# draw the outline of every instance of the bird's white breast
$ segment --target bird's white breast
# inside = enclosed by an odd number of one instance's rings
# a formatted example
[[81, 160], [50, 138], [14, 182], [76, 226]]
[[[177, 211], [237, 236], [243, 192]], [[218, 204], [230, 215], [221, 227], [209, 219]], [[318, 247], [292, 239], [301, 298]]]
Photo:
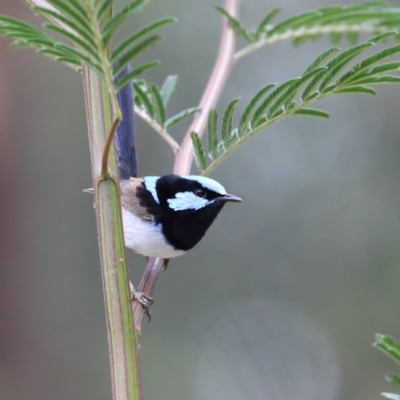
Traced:
[[171, 258], [179, 256], [185, 253], [186, 251], [174, 249], [171, 245], [167, 243], [162, 232], [162, 227], [150, 221], [144, 221], [123, 208], [122, 213], [124, 232], [125, 245], [138, 253], [148, 257]]

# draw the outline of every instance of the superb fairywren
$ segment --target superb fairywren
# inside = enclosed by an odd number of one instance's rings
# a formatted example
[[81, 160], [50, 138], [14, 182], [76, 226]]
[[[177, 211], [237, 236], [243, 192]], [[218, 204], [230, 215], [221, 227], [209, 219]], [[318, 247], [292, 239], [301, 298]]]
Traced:
[[[183, 177], [172, 174], [159, 177], [155, 176], [149, 176], [142, 178], [137, 178], [137, 159], [135, 146], [134, 105], [133, 83], [125, 86], [118, 94], [118, 99], [122, 114], [122, 120], [117, 129], [115, 141], [118, 158], [123, 226], [125, 245], [138, 253], [148, 257], [157, 257], [167, 259], [182, 255], [196, 245], [204, 235], [223, 207], [226, 202], [238, 202], [242, 201], [239, 197], [227, 194], [223, 186], [214, 180], [205, 177], [192, 175]], [[130, 71], [129, 67], [122, 72], [117, 81]]]

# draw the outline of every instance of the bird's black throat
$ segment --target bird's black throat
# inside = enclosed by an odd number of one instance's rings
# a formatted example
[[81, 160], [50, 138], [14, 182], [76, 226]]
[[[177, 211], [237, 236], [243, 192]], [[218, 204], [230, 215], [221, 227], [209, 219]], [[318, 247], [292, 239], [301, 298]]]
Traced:
[[215, 202], [199, 210], [179, 211], [172, 213], [163, 214], [160, 220], [163, 232], [168, 242], [176, 249], [187, 251], [194, 247], [203, 237], [225, 204], [224, 202], [215, 201]]
[[145, 207], [148, 213], [153, 216], [155, 223], [161, 224], [163, 233], [167, 242], [172, 245], [175, 249], [186, 251], [191, 249], [200, 241], [223, 207], [226, 202], [216, 199], [210, 204], [200, 209], [196, 210], [191, 209], [179, 211], [175, 211], [168, 207], [168, 203], [161, 198], [160, 204], [157, 203], [151, 193], [143, 186], [138, 186], [136, 194], [142, 207]]

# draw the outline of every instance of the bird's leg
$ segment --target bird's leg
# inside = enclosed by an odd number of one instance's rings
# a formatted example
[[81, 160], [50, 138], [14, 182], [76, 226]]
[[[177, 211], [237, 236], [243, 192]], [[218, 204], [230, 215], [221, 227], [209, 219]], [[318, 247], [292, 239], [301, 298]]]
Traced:
[[140, 304], [141, 304], [144, 310], [145, 314], [148, 318], [149, 323], [151, 319], [151, 317], [150, 306], [154, 303], [153, 298], [149, 296], [142, 292], [140, 292], [134, 288], [133, 283], [129, 282], [131, 298], [131, 302], [136, 301]]
[[[162, 271], [165, 271], [167, 268], [169, 264], [170, 259], [163, 259]], [[149, 262], [150, 257], [145, 256], [146, 261]]]

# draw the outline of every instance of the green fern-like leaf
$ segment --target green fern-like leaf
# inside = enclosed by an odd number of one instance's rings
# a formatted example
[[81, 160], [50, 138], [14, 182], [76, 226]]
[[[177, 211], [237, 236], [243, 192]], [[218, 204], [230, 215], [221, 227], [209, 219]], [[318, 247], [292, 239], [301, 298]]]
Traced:
[[104, 0], [98, 7], [97, 15], [97, 19], [100, 21], [103, 19], [107, 12], [110, 12], [111, 7], [114, 1], [115, 0]]
[[400, 67], [400, 61], [389, 61], [383, 64], [379, 63], [400, 53], [396, 45], [384, 50], [380, 50], [354, 65], [348, 71], [348, 65], [356, 57], [372, 47], [374, 43], [381, 41], [393, 35], [393, 33], [386, 32], [341, 52], [334, 48], [325, 51], [312, 62], [301, 77], [289, 80], [275, 87], [273, 91], [267, 93], [274, 85], [269, 85], [259, 91], [246, 107], [237, 128], [232, 127], [231, 115], [238, 99], [232, 101], [225, 112], [223, 120], [221, 134], [222, 138], [217, 145], [217, 155], [202, 173], [207, 176], [214, 169], [230, 154], [262, 130], [288, 116], [309, 116], [323, 118], [328, 118], [329, 114], [322, 110], [308, 107], [313, 103], [328, 96], [351, 93], [366, 94], [376, 94], [375, 89], [370, 86], [388, 83], [400, 83], [400, 76], [386, 74], [389, 72], [398, 71]]
[[187, 118], [197, 113], [201, 109], [197, 108], [190, 108], [185, 110], [184, 110], [169, 118], [165, 121], [165, 128], [169, 128], [177, 124]]
[[322, 53], [308, 66], [305, 72], [305, 74], [313, 70], [318, 67], [326, 61], [334, 54], [340, 50], [340, 49], [336, 47], [332, 47]]
[[151, 118], [154, 118], [155, 112], [155, 108], [152, 103], [151, 98], [148, 94], [147, 88], [143, 85], [139, 84], [141, 83], [134, 82], [135, 99], [135, 103], [142, 107]]
[[[87, 21], [84, 23], [77, 22], [73, 19], [69, 19], [62, 14], [53, 10], [48, 9], [43, 7], [33, 7], [34, 10], [44, 17], [48, 19], [52, 19], [61, 22], [64, 26], [69, 28], [69, 32], [64, 29], [66, 28], [62, 28], [64, 31], [69, 33], [72, 35], [79, 37], [80, 40], [84, 42], [93, 49], [97, 48], [93, 37], [93, 33]], [[65, 36], [65, 33], [61, 33], [61, 34]], [[50, 24], [55, 26], [55, 23]], [[70, 40], [72, 38], [66, 37]]]
[[329, 113], [319, 110], [311, 108], [302, 108], [294, 112], [295, 115], [301, 115], [317, 117], [321, 118], [325, 118], [325, 119], [330, 117]]
[[126, 53], [121, 56], [114, 64], [113, 69], [113, 73], [115, 77], [120, 74], [128, 64], [130, 64], [132, 60], [139, 56], [142, 53], [152, 46], [153, 46], [161, 40], [161, 36], [152, 36], [146, 39], [145, 39], [136, 46], [131, 49]]
[[351, 86], [340, 89], [337, 90], [337, 93], [361, 93], [375, 95], [376, 93], [376, 91], [372, 88], [366, 86], [358, 85], [354, 85], [356, 86]]
[[[365, 2], [363, 3], [340, 6], [330, 6], [309, 11], [290, 17], [272, 25], [271, 21], [278, 12], [277, 8], [273, 10], [263, 18], [260, 24], [255, 28], [246, 28], [240, 21], [236, 20], [231, 22], [238, 36], [243, 36], [246, 31], [248, 34], [246, 39], [250, 44], [237, 52], [236, 58], [240, 58], [267, 45], [284, 40], [291, 40], [297, 46], [309, 40], [317, 40], [323, 35], [329, 35], [333, 44], [338, 44], [345, 36], [351, 46], [355, 45], [360, 33], [367, 32], [376, 33], [400, 28], [400, 8], [394, 8], [384, 2]], [[253, 31], [256, 34], [250, 35]]]
[[232, 135], [233, 117], [236, 106], [240, 99], [238, 97], [237, 99], [233, 99], [228, 105], [225, 111], [222, 122], [222, 133], [221, 131], [222, 142], [225, 148], [229, 147], [233, 137]]
[[275, 100], [269, 107], [268, 112], [267, 119], [275, 117], [279, 111], [278, 110], [281, 106], [283, 111], [284, 110], [289, 107], [297, 96], [300, 90], [306, 83], [310, 78], [320, 73], [321, 72], [326, 71], [327, 67], [318, 67], [305, 73], [299, 79], [295, 80], [285, 89], [284, 93]]
[[133, 69], [121, 78], [118, 82], [116, 86], [116, 90], [118, 91], [120, 90], [126, 85], [130, 82], [136, 77], [145, 71], [146, 71], [154, 67], [159, 65], [159, 61], [153, 61], [139, 66]]
[[41, 31], [22, 21], [10, 17], [0, 16], [0, 35], [14, 39], [11, 45], [14, 48], [32, 47], [36, 49], [36, 51], [47, 55], [55, 60], [61, 57], [65, 57], [69, 60], [67, 64], [71, 65], [75, 68], [79, 66], [81, 60], [79, 54], [71, 54], [71, 52], [65, 50], [65, 48], [57, 47], [61, 43], [55, 40]]
[[268, 26], [276, 16], [280, 13], [282, 9], [278, 7], [279, 8], [275, 8], [264, 17], [257, 28], [256, 33], [257, 38], [261, 38], [260, 37], [263, 31], [268, 29]]
[[108, 60], [109, 50], [109, 44], [115, 33], [129, 16], [139, 11], [148, 0], [138, 0], [132, 1], [112, 15], [107, 17], [103, 25], [102, 18], [111, 12], [112, 0], [98, 0], [86, 3], [79, 0], [46, 0], [51, 7], [34, 7], [32, 8], [50, 22], [44, 25], [47, 29], [60, 35], [67, 40], [69, 44], [54, 39], [50, 36], [24, 22], [5, 16], [0, 16], [0, 35], [14, 39], [11, 45], [12, 48], [33, 47], [37, 52], [48, 56], [55, 60], [71, 66], [80, 71], [82, 63], [94, 70], [107, 85], [115, 103], [115, 93], [139, 74], [157, 65], [157, 60], [140, 65], [135, 68], [119, 82], [117, 89], [113, 87], [114, 78], [134, 59], [160, 40], [159, 36], [146, 37], [149, 33], [174, 22], [175, 18], [164, 18], [148, 25], [130, 35], [117, 46], [111, 54], [111, 60]]
[[160, 126], [164, 127], [165, 122], [166, 118], [166, 113], [165, 106], [157, 86], [153, 84], [149, 88], [149, 92], [151, 96], [153, 105], [156, 112], [157, 120], [160, 125]]
[[227, 17], [231, 25], [239, 37], [243, 37], [245, 39], [249, 42], [252, 42], [254, 39], [252, 35], [250, 30], [248, 30], [236, 19], [232, 16], [223, 8], [219, 6], [215, 6], [215, 9], [225, 16], [226, 17]]
[[217, 125], [218, 117], [218, 113], [216, 109], [211, 109], [208, 116], [208, 132], [207, 130], [208, 145], [209, 153], [211, 160], [215, 159], [217, 155], [218, 146]]
[[[258, 91], [256, 95], [252, 98], [245, 110], [240, 120], [238, 127], [238, 136], [241, 138], [249, 127], [249, 124], [251, 119], [251, 115], [254, 109], [257, 105], [262, 97], [272, 88], [276, 85], [274, 84], [268, 84]], [[252, 126], [253, 122], [252, 120], [251, 124]]]
[[104, 43], [106, 45], [108, 45], [111, 39], [115, 33], [120, 27], [131, 15], [140, 11], [146, 0], [136, 0], [131, 2], [113, 15], [111, 19], [103, 26], [102, 31]]
[[[391, 358], [400, 366], [400, 342], [397, 340], [387, 335], [377, 334], [376, 339], [373, 345], [376, 348], [380, 350], [385, 354]], [[400, 376], [394, 374], [386, 379], [396, 387], [396, 388], [400, 388]], [[391, 393], [381, 393], [385, 397], [394, 400], [400, 399], [400, 395]]]
[[169, 75], [165, 80], [160, 90], [160, 93], [162, 98], [165, 105], [167, 105], [171, 96], [175, 89], [178, 80], [178, 76], [176, 75]]
[[136, 31], [125, 39], [113, 50], [110, 58], [113, 63], [119, 56], [125, 52], [137, 41], [150, 33], [163, 27], [171, 24], [176, 22], [178, 20], [175, 18], [163, 18], [148, 25]]
[[260, 106], [256, 110], [251, 118], [251, 122], [250, 124], [252, 130], [260, 124], [260, 120], [264, 117], [268, 108], [280, 94], [293, 84], [298, 82], [300, 78], [296, 78], [288, 81], [278, 86], [273, 92], [269, 94], [265, 100], [261, 102]]
[[[77, 2], [73, 0], [67, 2], [62, 0], [47, 0], [47, 2], [53, 6], [62, 14], [66, 17], [66, 19], [72, 22], [81, 29], [88, 33], [92, 32], [89, 15], [88, 14], [86, 8], [82, 6]], [[47, 14], [51, 15], [48, 11]]]
[[396, 375], [397, 374], [392, 374], [390, 377], [389, 382], [393, 384], [396, 387], [400, 389], [400, 376]]
[[203, 172], [206, 168], [207, 162], [206, 154], [203, 147], [200, 139], [197, 133], [195, 132], [191, 132], [191, 136], [194, 152], [195, 163], [199, 169], [199, 170]]
[[44, 24], [44, 27], [53, 31], [63, 36], [72, 42], [77, 48], [85, 51], [95, 60], [99, 63], [101, 62], [100, 58], [98, 53], [92, 45], [92, 44], [85, 41], [78, 37], [76, 33], [72, 33], [52, 23]]
[[[167, 118], [166, 108], [168, 100], [173, 91], [177, 80], [177, 76], [170, 76], [165, 81], [161, 89], [160, 90], [156, 84], [150, 84], [143, 80], [138, 81], [134, 81], [134, 87], [136, 95], [135, 100], [135, 104], [143, 110], [149, 116], [145, 119], [148, 123], [151, 118], [151, 125], [158, 124], [160, 128], [168, 129], [198, 112], [199, 108], [190, 108], [183, 110], [171, 117]], [[140, 116], [144, 117], [143, 113], [139, 113]], [[128, 77], [125, 81], [129, 81]]]
[[328, 69], [323, 73], [321, 81], [319, 85], [319, 91], [323, 92], [324, 90], [332, 80], [335, 77], [339, 74], [341, 70], [363, 51], [372, 46], [372, 42], [366, 42], [361, 44], [354, 46], [349, 49], [344, 51], [339, 55], [330, 61], [327, 65]]

